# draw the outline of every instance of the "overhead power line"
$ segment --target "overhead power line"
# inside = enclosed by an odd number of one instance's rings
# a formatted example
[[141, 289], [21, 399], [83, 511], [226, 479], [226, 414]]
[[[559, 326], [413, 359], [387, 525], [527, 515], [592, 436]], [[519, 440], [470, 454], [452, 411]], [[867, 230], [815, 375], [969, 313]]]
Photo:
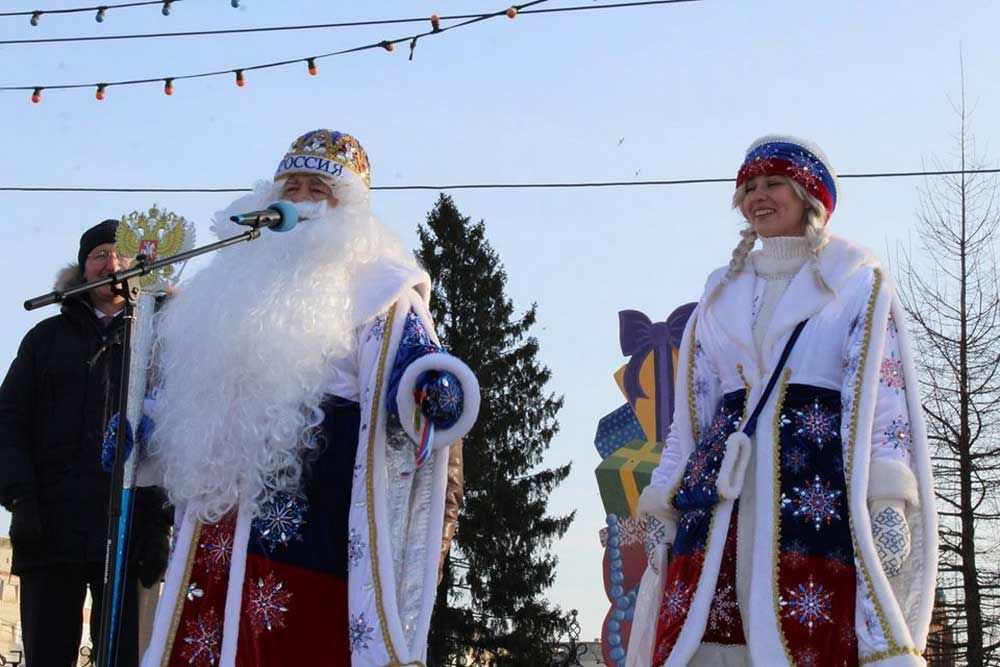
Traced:
[[[543, 14], [598, 10], [606, 10], [698, 2], [702, 0], [641, 0], [634, 2], [607, 3], [600, 5], [582, 5], [541, 9], [529, 9], [549, 0], [535, 0], [491, 13], [455, 15], [447, 18], [461, 21], [442, 27], [441, 21], [446, 19], [436, 15], [420, 19], [391, 19], [367, 22], [354, 22], [350, 25], [370, 25], [430, 21], [432, 29], [396, 39], [380, 41], [338, 51], [261, 64], [182, 75], [166, 75], [139, 79], [71, 84], [0, 86], [0, 91], [31, 91], [31, 102], [41, 102], [43, 90], [55, 90], [95, 88], [97, 100], [104, 100], [108, 89], [115, 86], [127, 86], [163, 82], [165, 95], [173, 95], [174, 83], [179, 80], [235, 75], [235, 85], [242, 87], [246, 84], [245, 72], [305, 63], [311, 76], [318, 73], [317, 60], [379, 48], [392, 52], [397, 44], [409, 43], [409, 57], [412, 61], [418, 39], [441, 34], [449, 30], [468, 26], [485, 20], [505, 15], [511, 19], [523, 14]], [[255, 31], [314, 28], [319, 26], [286, 26], [273, 28], [245, 29]], [[218, 34], [218, 31], [201, 31], [193, 34]], [[138, 37], [125, 35], [107, 37], [111, 39]], [[182, 33], [162, 33], [177, 35]]]
[[[0, 45], [80, 42], [211, 36], [328, 29], [423, 23], [428, 23], [429, 17], [404, 18], [364, 20], [314, 24], [308, 24], [247, 28], [127, 34], [0, 40]], [[545, 14], [613, 9], [696, 2], [700, 0], [645, 0], [647, 1], [598, 4], [542, 9], [528, 9], [520, 11], [521, 15]], [[478, 17], [482, 14], [456, 14], [437, 17], [440, 21], [463, 20]]]
[[[390, 191], [423, 191], [509, 189], [558, 189], [687, 185], [696, 184], [733, 183], [737, 179], [731, 178], [687, 178], [683, 179], [628, 181], [488, 183], [433, 185], [399, 185], [373, 186], [371, 190]], [[251, 192], [253, 188], [229, 188], [225, 187], [209, 188], [97, 187], [17, 186], [0, 186], [0, 191], [27, 192], [67, 192], [155, 194], [162, 193], [232, 193]], [[838, 174], [839, 179], [863, 179], [946, 176], [951, 175], [1000, 174], [1000, 168], [986, 169], [885, 172], [852, 173]]]

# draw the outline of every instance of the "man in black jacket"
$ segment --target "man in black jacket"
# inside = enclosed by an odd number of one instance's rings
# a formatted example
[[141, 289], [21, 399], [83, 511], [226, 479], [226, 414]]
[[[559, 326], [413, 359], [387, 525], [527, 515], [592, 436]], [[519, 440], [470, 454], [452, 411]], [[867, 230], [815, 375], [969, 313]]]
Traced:
[[[34, 667], [69, 667], [76, 664], [82, 625], [82, 610], [88, 586], [92, 595], [91, 636], [96, 645], [101, 609], [110, 477], [101, 467], [101, 446], [107, 421], [117, 410], [122, 351], [123, 299], [108, 286], [63, 301], [60, 314], [40, 322], [26, 335], [0, 389], [0, 502], [12, 512], [10, 532], [13, 548], [12, 571], [20, 577], [22, 632], [26, 662]], [[159, 580], [166, 565], [169, 518], [159, 489], [137, 490], [132, 547], [132, 568], [121, 629], [119, 664], [124, 667], [138, 663], [136, 592], [132, 584], [137, 575], [147, 586]], [[121, 269], [125, 260], [115, 253], [116, 220], [107, 220], [87, 230], [81, 238], [77, 262], [59, 274], [56, 289], [94, 280]]]

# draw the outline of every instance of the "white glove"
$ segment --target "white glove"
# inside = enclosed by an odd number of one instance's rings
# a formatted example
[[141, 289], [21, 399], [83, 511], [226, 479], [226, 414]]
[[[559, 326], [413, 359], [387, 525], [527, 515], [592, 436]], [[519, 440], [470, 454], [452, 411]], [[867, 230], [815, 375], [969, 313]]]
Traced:
[[901, 571], [904, 563], [911, 551], [911, 533], [905, 517], [905, 501], [897, 499], [880, 499], [869, 502], [869, 506], [874, 542], [885, 574], [890, 577], [896, 577]]
[[637, 510], [640, 518], [645, 522], [646, 528], [644, 543], [649, 566], [658, 574], [665, 570], [668, 549], [675, 539], [677, 529], [676, 510], [668, 504], [668, 491], [667, 487], [648, 485], [640, 495]]
[[648, 566], [658, 575], [665, 572], [670, 544], [665, 540], [667, 528], [655, 515], [645, 514], [646, 530], [643, 544], [647, 555]]

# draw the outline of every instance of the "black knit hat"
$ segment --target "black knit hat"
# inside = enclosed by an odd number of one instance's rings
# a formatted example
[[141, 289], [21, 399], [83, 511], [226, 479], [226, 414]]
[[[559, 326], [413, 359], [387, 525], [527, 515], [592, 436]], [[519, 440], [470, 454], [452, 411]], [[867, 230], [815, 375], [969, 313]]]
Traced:
[[108, 243], [115, 243], [116, 239], [116, 234], [119, 221], [114, 219], [109, 219], [101, 222], [85, 231], [81, 237], [78, 255], [78, 262], [82, 270], [87, 257], [93, 249], [100, 245]]

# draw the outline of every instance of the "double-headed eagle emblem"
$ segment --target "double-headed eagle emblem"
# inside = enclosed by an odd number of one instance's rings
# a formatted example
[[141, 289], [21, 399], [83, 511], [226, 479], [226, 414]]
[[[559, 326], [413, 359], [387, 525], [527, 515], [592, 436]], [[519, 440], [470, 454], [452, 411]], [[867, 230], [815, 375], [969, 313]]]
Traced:
[[[195, 232], [194, 225], [173, 212], [161, 210], [155, 204], [146, 212], [135, 211], [121, 217], [116, 236], [116, 250], [119, 256], [133, 258], [142, 257], [145, 262], [149, 263], [192, 249], [195, 242]], [[179, 274], [178, 267], [170, 264], [142, 277], [140, 282], [143, 290], [161, 291], [172, 285]]]

